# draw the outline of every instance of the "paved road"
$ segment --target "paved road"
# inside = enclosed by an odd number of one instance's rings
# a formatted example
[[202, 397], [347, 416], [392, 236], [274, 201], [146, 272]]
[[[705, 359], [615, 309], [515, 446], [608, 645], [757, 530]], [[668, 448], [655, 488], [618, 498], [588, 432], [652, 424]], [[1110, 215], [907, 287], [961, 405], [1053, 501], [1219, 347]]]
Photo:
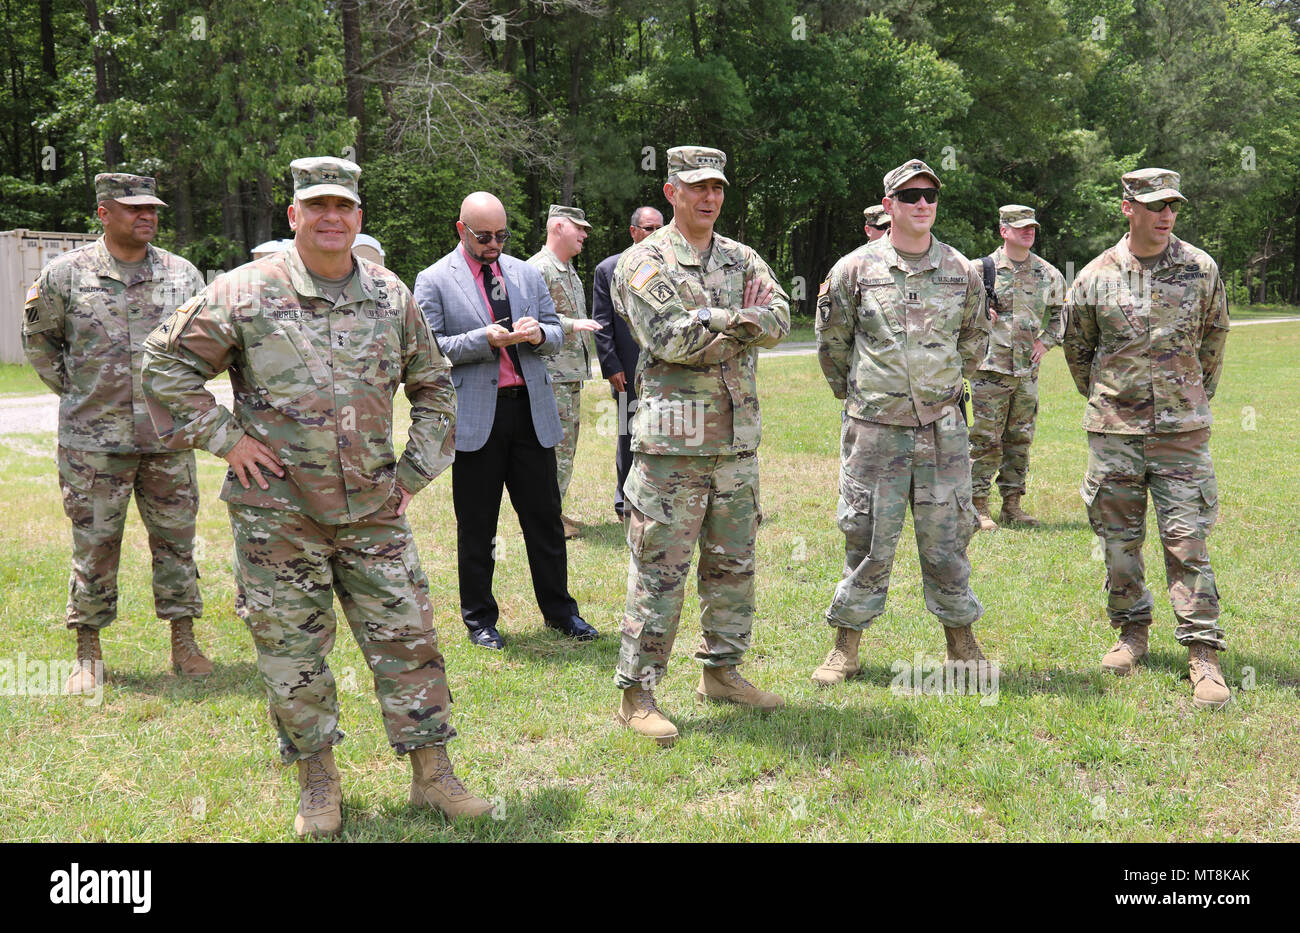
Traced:
[[[57, 400], [53, 394], [48, 393], [40, 395], [13, 396], [0, 399], [0, 435], [51, 433], [57, 432]], [[766, 356], [789, 356], [814, 354], [817, 346], [812, 342], [786, 343], [778, 348], [760, 351]], [[230, 407], [232, 403], [231, 388], [228, 382], [223, 380], [210, 385], [220, 404]], [[1280, 323], [1300, 323], [1300, 317], [1286, 317], [1233, 322], [1233, 327]]]

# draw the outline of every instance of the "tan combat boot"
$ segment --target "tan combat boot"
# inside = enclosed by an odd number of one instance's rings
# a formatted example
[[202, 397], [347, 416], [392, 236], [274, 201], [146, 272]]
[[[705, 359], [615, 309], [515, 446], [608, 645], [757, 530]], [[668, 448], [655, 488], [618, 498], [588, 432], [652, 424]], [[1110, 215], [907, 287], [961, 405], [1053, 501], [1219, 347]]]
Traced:
[[1117, 642], [1102, 659], [1101, 664], [1103, 669], [1122, 676], [1132, 673], [1137, 663], [1147, 655], [1149, 639], [1149, 624], [1141, 622], [1130, 622], [1122, 625], [1121, 633]]
[[191, 619], [179, 619], [171, 622], [171, 657], [174, 670], [186, 676], [205, 676], [211, 674], [214, 669], [212, 663], [203, 655], [196, 642]]
[[997, 530], [999, 526], [992, 518], [989, 511], [988, 496], [981, 496], [979, 497], [972, 497], [972, 504], [976, 510], [979, 518], [980, 530], [989, 532]]
[[473, 818], [489, 813], [493, 808], [493, 804], [486, 800], [475, 797], [468, 791], [454, 773], [445, 745], [430, 745], [412, 749], [409, 754], [412, 766], [412, 783], [410, 793], [410, 804], [418, 806], [427, 806], [439, 810], [448, 818], [453, 820], [464, 817]]
[[661, 713], [652, 691], [644, 686], [635, 686], [624, 689], [619, 709], [615, 715], [616, 721], [638, 733], [652, 738], [662, 747], [671, 747], [675, 742], [679, 734], [674, 724]]
[[334, 762], [331, 748], [326, 749], [297, 761], [297, 775], [300, 792], [300, 800], [297, 814], [294, 821], [294, 828], [298, 836], [328, 837], [338, 835], [342, 830], [341, 795], [340, 776]]
[[843, 682], [859, 672], [859, 644], [862, 631], [836, 626], [836, 638], [834, 646], [821, 666], [814, 671], [811, 678], [812, 682], [819, 686], [829, 686]]
[[582, 526], [574, 520], [562, 514], [561, 518], [565, 539], [571, 539], [581, 536]]
[[1220, 665], [1217, 648], [1197, 641], [1189, 646], [1189, 667], [1191, 680], [1193, 687], [1193, 707], [1200, 709], [1221, 709], [1231, 700], [1231, 691], [1227, 686]]
[[98, 629], [78, 624], [75, 628], [77, 640], [76, 658], [75, 665], [64, 686], [65, 694], [81, 695], [92, 694], [103, 682], [103, 672], [102, 657]]
[[955, 628], [944, 625], [943, 629], [946, 642], [946, 662], [961, 662], [974, 665], [977, 676], [982, 675], [992, 678], [1000, 676], [999, 666], [985, 657], [973, 634], [971, 625]]
[[764, 712], [784, 706], [784, 700], [777, 694], [761, 690], [741, 676], [736, 665], [718, 667], [704, 667], [696, 693], [697, 702], [725, 702], [749, 706]]
[[1000, 517], [1003, 524], [1015, 524], [1030, 527], [1037, 527], [1040, 523], [1036, 518], [1022, 509], [1020, 505], [1021, 493], [1009, 494], [1003, 498]]

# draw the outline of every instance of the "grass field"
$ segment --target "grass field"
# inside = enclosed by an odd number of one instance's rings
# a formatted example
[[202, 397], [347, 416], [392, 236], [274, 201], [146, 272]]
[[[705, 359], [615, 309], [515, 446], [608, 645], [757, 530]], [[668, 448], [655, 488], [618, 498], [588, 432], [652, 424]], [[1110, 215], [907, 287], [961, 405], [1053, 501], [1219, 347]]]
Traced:
[[[1028, 505], [1044, 522], [1042, 529], [980, 535], [972, 542], [973, 585], [987, 612], [975, 629], [987, 652], [1006, 666], [994, 703], [977, 696], [909, 695], [890, 689], [892, 664], [942, 658], [943, 637], [924, 607], [911, 529], [904, 530], [887, 611], [863, 637], [864, 676], [838, 688], [820, 691], [807, 680], [832, 641], [822, 616], [840, 572], [843, 538], [834, 523], [839, 413], [812, 356], [770, 358], [760, 366], [764, 425], [757, 623], [745, 673], [787, 697], [788, 707], [764, 719], [739, 709], [696, 707], [698, 605], [692, 584], [661, 702], [683, 735], [674, 749], [661, 749], [612, 723], [617, 696], [611, 682], [628, 567], [623, 536], [612, 512], [613, 445], [602, 382], [588, 385], [571, 510], [590, 527], [570, 548], [571, 587], [586, 617], [605, 635], [581, 648], [544, 629], [534, 605], [518, 526], [506, 508], [497, 590], [507, 648], [500, 654], [470, 647], [458, 617], [449, 473], [416, 498], [411, 512], [455, 694], [453, 759], [470, 788], [497, 801], [496, 818], [463, 828], [405, 806], [409, 769], [387, 746], [364, 662], [345, 629], [332, 656], [348, 739], [339, 749], [349, 838], [356, 840], [1300, 840], [1300, 584], [1295, 526], [1300, 435], [1294, 428], [1300, 373], [1300, 325], [1242, 327], [1231, 336], [1213, 443], [1222, 511], [1211, 545], [1230, 646], [1223, 663], [1236, 698], [1217, 715], [1192, 710], [1185, 651], [1176, 646], [1157, 542], [1148, 540], [1146, 557], [1158, 604], [1149, 663], [1128, 680], [1102, 675], [1096, 664], [1113, 639], [1103, 611], [1102, 569], [1077, 491], [1087, 458], [1077, 397], [1058, 351], [1046, 359]], [[207, 611], [198, 632], [218, 672], [203, 683], [182, 682], [169, 671], [166, 627], [152, 618], [144, 530], [132, 515], [123, 558], [119, 621], [104, 634], [111, 679], [100, 706], [70, 697], [19, 695], [0, 699], [0, 840], [288, 840], [296, 801], [294, 772], [279, 765], [248, 637], [232, 609], [229, 525], [217, 493], [224, 464], [199, 453], [203, 499], [198, 552]], [[73, 641], [63, 626], [70, 534], [59, 504], [51, 435], [0, 437], [0, 531], [12, 557], [0, 567], [0, 661], [66, 659]]]

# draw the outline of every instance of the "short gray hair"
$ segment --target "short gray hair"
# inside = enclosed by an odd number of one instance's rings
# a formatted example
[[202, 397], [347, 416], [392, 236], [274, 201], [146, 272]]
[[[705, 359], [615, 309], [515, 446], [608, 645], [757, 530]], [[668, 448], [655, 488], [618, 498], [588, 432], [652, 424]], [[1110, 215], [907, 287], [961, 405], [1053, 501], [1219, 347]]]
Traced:
[[630, 219], [629, 226], [640, 226], [639, 222], [644, 212], [651, 211], [658, 213], [662, 216], [662, 211], [647, 205], [636, 208], [632, 214]]

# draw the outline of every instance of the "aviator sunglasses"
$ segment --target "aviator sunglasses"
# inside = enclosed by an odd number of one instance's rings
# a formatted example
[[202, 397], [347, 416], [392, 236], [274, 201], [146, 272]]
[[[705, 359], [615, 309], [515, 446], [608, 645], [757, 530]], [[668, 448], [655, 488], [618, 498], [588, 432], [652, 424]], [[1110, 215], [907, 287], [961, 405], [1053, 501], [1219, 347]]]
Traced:
[[510, 239], [511, 235], [509, 231], [505, 230], [494, 233], [477, 233], [463, 221], [461, 221], [465, 228], [474, 239], [481, 245], [487, 245], [495, 238], [497, 242], [503, 245]]

